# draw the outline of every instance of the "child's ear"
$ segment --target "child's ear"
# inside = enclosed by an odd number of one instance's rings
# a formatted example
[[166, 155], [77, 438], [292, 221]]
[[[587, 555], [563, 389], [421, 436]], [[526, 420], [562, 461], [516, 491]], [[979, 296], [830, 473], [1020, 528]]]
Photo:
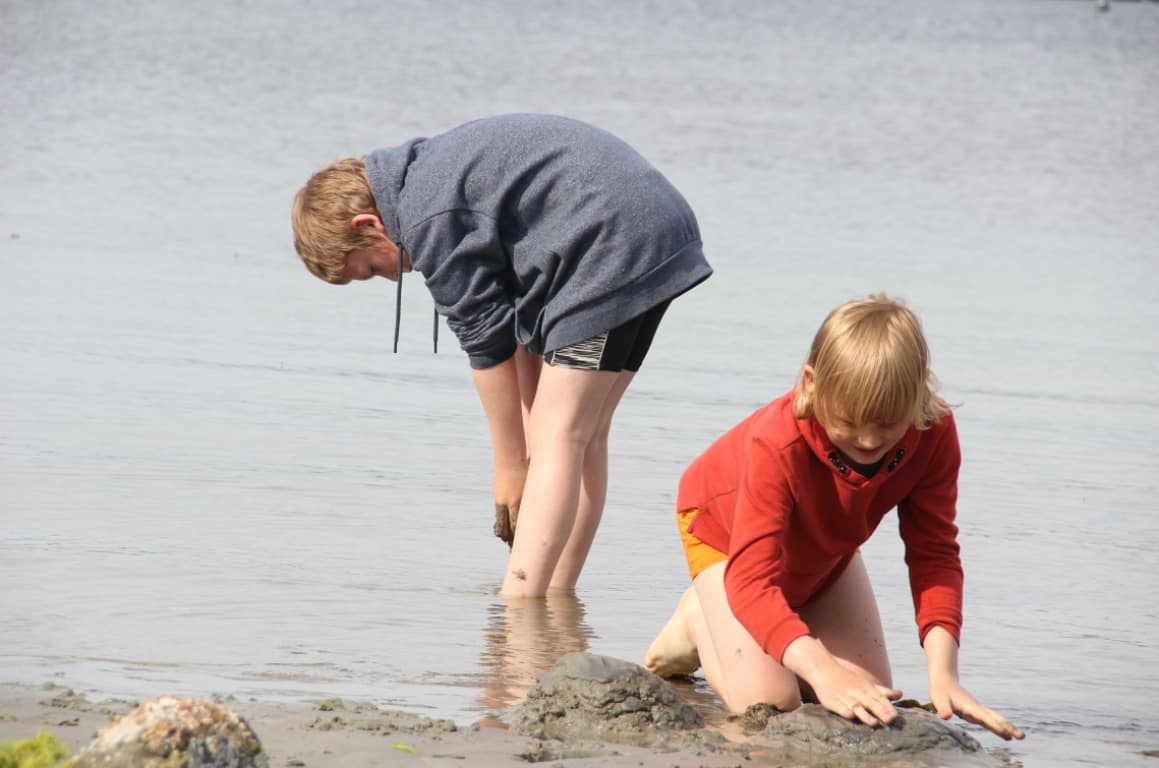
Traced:
[[803, 392], [807, 395], [811, 396], [813, 391], [815, 372], [811, 365], [805, 364], [802, 369], [801, 376], [801, 385]]
[[364, 227], [370, 227], [382, 234], [385, 235], [385, 227], [380, 217], [373, 214], [357, 214], [351, 218], [351, 224], [352, 228], [357, 229]]

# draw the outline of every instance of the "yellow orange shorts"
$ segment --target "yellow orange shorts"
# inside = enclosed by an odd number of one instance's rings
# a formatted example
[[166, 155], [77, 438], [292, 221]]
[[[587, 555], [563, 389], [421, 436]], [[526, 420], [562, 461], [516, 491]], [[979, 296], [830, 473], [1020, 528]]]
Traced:
[[697, 507], [677, 512], [677, 523], [691, 578], [695, 579], [702, 571], [712, 565], [727, 560], [728, 555], [702, 541], [689, 531], [692, 520], [699, 511]]
[[[728, 559], [728, 555], [702, 541], [689, 531], [692, 520], [699, 511], [697, 507], [676, 512], [677, 523], [689, 570], [690, 576], [693, 580], [708, 567]], [[814, 596], [822, 593], [835, 583], [845, 571], [854, 556], [850, 555], [841, 559], [812, 593]], [[854, 554], [861, 552], [859, 547]]]

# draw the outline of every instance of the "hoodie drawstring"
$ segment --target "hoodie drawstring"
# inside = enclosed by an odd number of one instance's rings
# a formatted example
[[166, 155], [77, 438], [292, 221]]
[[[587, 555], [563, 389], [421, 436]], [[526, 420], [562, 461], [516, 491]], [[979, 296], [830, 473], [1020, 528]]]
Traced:
[[[403, 272], [403, 247], [401, 241], [396, 241], [395, 245], [398, 250], [398, 273], [396, 283], [396, 301], [393, 346], [393, 353], [397, 354], [401, 320], [401, 303]], [[433, 350], [436, 355], [438, 351], [439, 316], [436, 307], [433, 312]]]
[[396, 241], [395, 245], [397, 249], [398, 267], [396, 285], [396, 298], [393, 351], [397, 355], [401, 316], [401, 298], [403, 274], [403, 251], [401, 241]]

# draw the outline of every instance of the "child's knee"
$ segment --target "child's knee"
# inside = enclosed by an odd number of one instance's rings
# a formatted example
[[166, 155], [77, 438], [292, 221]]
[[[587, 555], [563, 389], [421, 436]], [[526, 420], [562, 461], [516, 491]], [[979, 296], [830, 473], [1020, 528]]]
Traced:
[[801, 706], [802, 700], [799, 689], [795, 686], [787, 687], [779, 685], [770, 685], [762, 686], [743, 683], [736, 687], [740, 690], [730, 690], [728, 697], [722, 697], [730, 710], [737, 713], [742, 712], [754, 704], [767, 704], [782, 712], [793, 711]]
[[802, 704], [802, 694], [797, 676], [787, 669], [769, 661], [769, 665], [760, 665], [758, 669], [751, 666], [731, 669], [724, 681], [727, 691], [721, 692], [726, 704], [732, 711], [741, 712], [755, 704], [767, 704], [785, 712], [797, 709]]
[[586, 457], [598, 459], [607, 455], [609, 442], [609, 428], [605, 427], [596, 430], [596, 431], [588, 442], [585, 453]]

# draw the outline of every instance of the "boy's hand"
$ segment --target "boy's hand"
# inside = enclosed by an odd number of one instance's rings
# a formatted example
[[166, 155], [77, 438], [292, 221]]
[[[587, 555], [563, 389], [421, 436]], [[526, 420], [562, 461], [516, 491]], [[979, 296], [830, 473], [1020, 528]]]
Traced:
[[507, 505], [495, 502], [495, 520], [493, 526], [493, 533], [507, 544], [510, 548], [513, 544], [518, 514], [518, 506], [512, 508]]
[[930, 690], [931, 701], [934, 705], [939, 717], [946, 721], [955, 713], [964, 720], [986, 728], [1005, 740], [1025, 738], [1025, 733], [999, 713], [983, 705], [979, 702], [955, 681], [948, 679], [938, 682], [931, 681]]
[[495, 518], [493, 528], [494, 534], [510, 546], [513, 544], [520, 505], [527, 474], [527, 465], [525, 461], [515, 461], [497, 465], [494, 476], [493, 485], [495, 501]]

